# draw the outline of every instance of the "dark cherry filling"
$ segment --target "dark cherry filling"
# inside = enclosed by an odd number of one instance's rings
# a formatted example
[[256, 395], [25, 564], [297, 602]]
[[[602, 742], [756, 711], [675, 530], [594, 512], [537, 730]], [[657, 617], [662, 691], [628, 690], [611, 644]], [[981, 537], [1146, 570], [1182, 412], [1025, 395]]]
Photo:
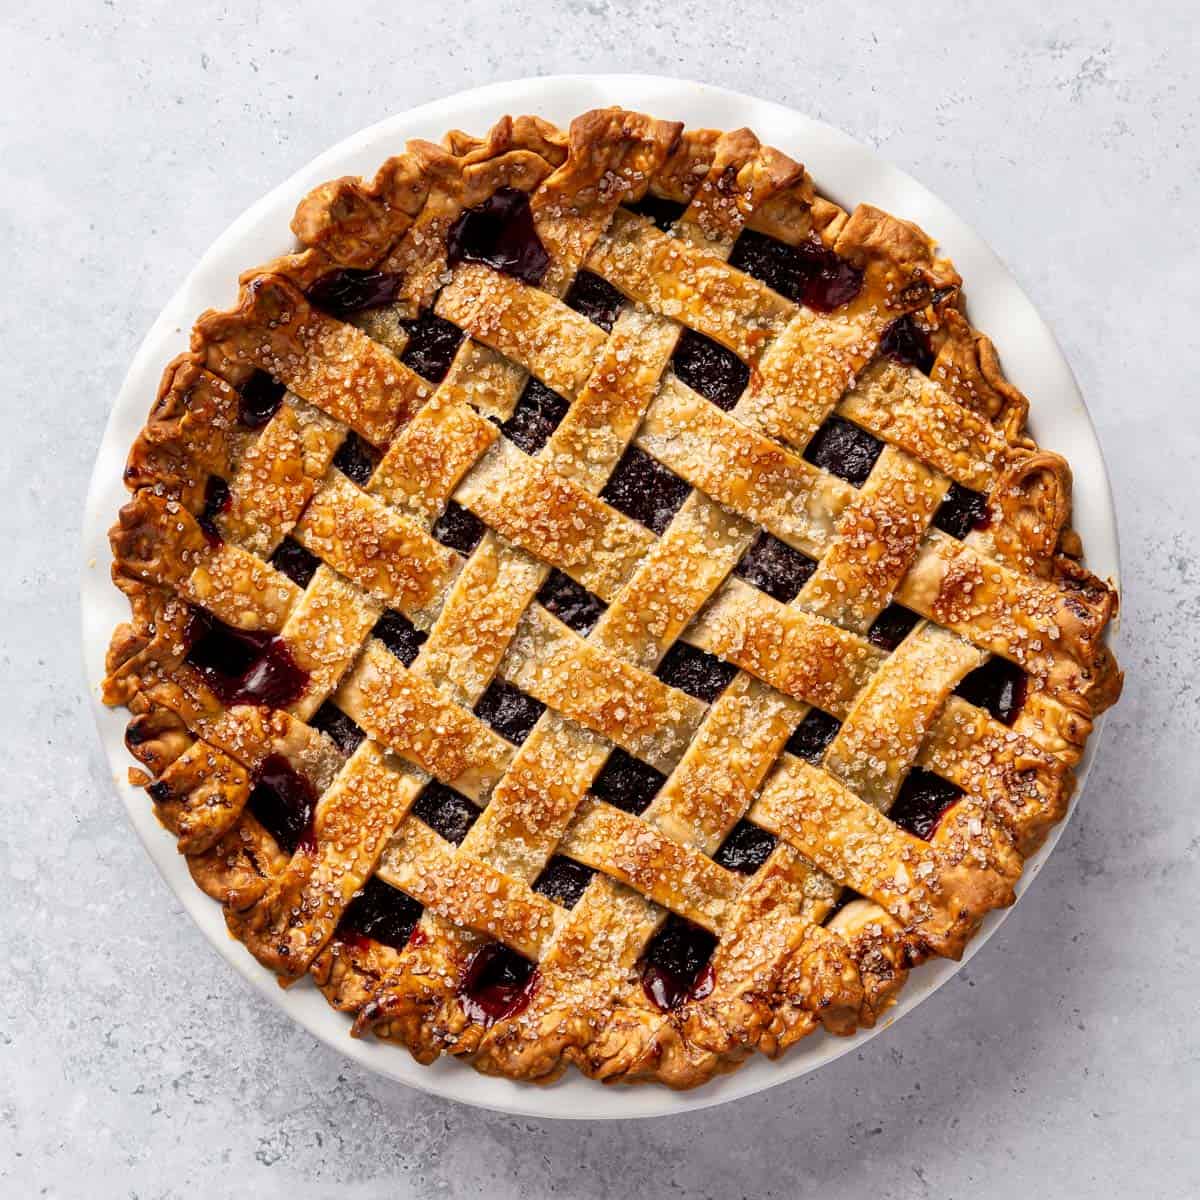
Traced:
[[811, 274], [803, 286], [802, 299], [807, 306], [819, 312], [830, 312], [854, 299], [860, 293], [863, 283], [863, 272], [814, 239], [795, 248], [810, 266]]
[[532, 996], [538, 977], [537, 969], [533, 962], [497, 941], [484, 945], [471, 956], [459, 984], [458, 995], [464, 1010], [471, 1020], [487, 1025], [518, 1013], [526, 1007]]
[[642, 983], [647, 996], [661, 1011], [672, 1011], [688, 1000], [702, 999], [712, 991], [715, 978], [710, 961], [717, 940], [711, 933], [677, 915], [671, 914], [648, 944], [642, 958]]
[[544, 446], [566, 413], [569, 406], [568, 401], [559, 394], [532, 377], [526, 385], [510, 418], [501, 425], [501, 432], [528, 454], [533, 455]]
[[892, 322], [885, 330], [880, 342], [880, 352], [897, 361], [914, 367], [927, 375], [931, 372], [935, 359], [928, 333], [917, 321], [913, 315], [908, 314]]
[[451, 500], [442, 514], [434, 524], [431, 533], [436, 540], [468, 557], [482, 539], [487, 527], [472, 513]]
[[205, 488], [205, 501], [203, 509], [196, 519], [198, 524], [211, 545], [220, 546], [224, 540], [216, 524], [217, 516], [229, 510], [231, 502], [231, 492], [225, 479], [216, 475], [209, 475]]
[[601, 498], [626, 515], [638, 521], [660, 535], [664, 532], [690, 492], [690, 485], [637, 447], [630, 447], [621, 459], [601, 493]]
[[465, 797], [438, 781], [434, 781], [425, 787], [412, 806], [411, 812], [451, 843], [458, 845], [463, 841], [479, 814], [479, 810]]
[[312, 849], [315, 845], [313, 824], [317, 795], [309, 780], [293, 768], [288, 759], [281, 754], [268, 755], [256, 774], [254, 787], [247, 802], [249, 809], [286, 853], [295, 853], [298, 848]]
[[788, 752], [815, 764], [820, 762], [827, 748], [840, 729], [841, 723], [838, 719], [818, 708], [811, 708], [794, 730], [785, 747]]
[[306, 587], [320, 564], [320, 559], [290, 537], [285, 537], [273, 553], [269, 560], [274, 567], [302, 588]]
[[464, 330], [427, 310], [415, 319], [402, 322], [409, 339], [401, 356], [401, 361], [415, 372], [433, 383], [440, 383], [447, 373], [464, 336]]
[[744, 230], [733, 247], [729, 260], [729, 264], [765, 283], [774, 290], [794, 300], [799, 300], [804, 276], [798, 273], [795, 255], [790, 253], [790, 247], [776, 239], [750, 230]]
[[332, 460], [333, 465], [360, 487], [365, 486], [370, 479], [380, 458], [379, 453], [367, 442], [351, 431], [342, 442]]
[[654, 768], [633, 757], [620, 748], [615, 748], [594, 781], [590, 789], [592, 793], [615, 807], [634, 815], [640, 815], [646, 809], [665, 781], [665, 776]]
[[393, 302], [404, 277], [398, 273], [352, 268], [338, 268], [325, 273], [310, 286], [306, 293], [307, 299], [316, 307], [336, 318], [344, 318], [361, 311], [386, 305]]
[[448, 262], [452, 267], [465, 260], [482, 262], [533, 286], [540, 284], [549, 266], [549, 256], [536, 232], [527, 194], [511, 187], [501, 187], [480, 205], [462, 212], [449, 229], [447, 236]]
[[533, 890], [565, 908], [571, 909], [578, 903], [595, 873], [594, 869], [561, 855], [554, 855], [533, 885]]
[[627, 206], [633, 211], [649, 218], [663, 232], [669, 231], [686, 210], [687, 205], [665, 198], [655, 196], [647, 192], [642, 199]]
[[681, 641], [677, 641], [667, 652], [655, 673], [664, 682], [685, 692], [706, 703], [713, 703], [737, 673], [737, 668], [706, 652]]
[[764, 864], [776, 845], [777, 838], [768, 831], [743, 819], [732, 830], [714, 856], [716, 862], [727, 869], [744, 874], [752, 874]]
[[586, 637], [606, 608], [602, 601], [588, 590], [557, 569], [553, 569], [537, 595], [538, 602], [576, 632]]
[[815, 236], [796, 246], [790, 246], [774, 238], [747, 230], [740, 235], [731, 255], [730, 264], [762, 281], [779, 293], [820, 312], [830, 312], [853, 299], [863, 287], [863, 272], [828, 248]]
[[1027, 695], [1027, 675], [1022, 668], [994, 654], [980, 667], [966, 675], [955, 690], [955, 694], [989, 712], [992, 717], [1010, 726], [1020, 711]]
[[952, 482], [947, 492], [946, 497], [934, 516], [932, 525], [957, 538], [962, 539], [973, 530], [987, 527], [989, 517], [988, 503], [986, 495]]
[[257, 369], [240, 390], [239, 401], [239, 421], [248, 428], [257, 429], [265, 426], [281, 406], [286, 387], [264, 371]]
[[423, 910], [421, 905], [414, 899], [376, 877], [372, 877], [346, 907], [335, 933], [335, 939], [344, 943], [361, 947], [368, 941], [378, 942], [397, 950], [403, 950], [412, 936]]
[[494, 679], [475, 706], [475, 713], [498, 733], [512, 743], [519, 745], [524, 742], [545, 709], [544, 704], [502, 680]]
[[582, 269], [577, 274], [564, 299], [565, 304], [608, 332], [612, 329], [618, 315], [625, 302], [624, 295], [601, 277]]
[[963, 795], [961, 789], [949, 782], [920, 768], [913, 768], [904, 782], [888, 815], [895, 824], [923, 840], [930, 840], [943, 814]]
[[827, 419], [817, 431], [804, 452], [804, 458], [859, 487], [865, 483], [883, 447], [883, 443], [865, 430], [842, 418], [834, 416]]
[[398, 611], [389, 609], [384, 612], [377, 622], [372, 632], [373, 636], [381, 640], [388, 649], [407, 666], [411, 666], [417, 655], [421, 646], [427, 640], [427, 634], [417, 629], [408, 618]]
[[908, 635], [920, 619], [917, 614], [897, 603], [890, 603], [879, 615], [870, 627], [867, 636], [871, 643], [890, 652], [894, 651]]
[[705, 336], [686, 328], [680, 337], [673, 359], [673, 368], [677, 376], [688, 386], [726, 412], [733, 408], [749, 383], [750, 371], [737, 355]]
[[789, 603], [816, 570], [816, 562], [765, 531], [760, 533], [734, 569], [734, 573], [782, 603]]
[[131, 749], [141, 745], [155, 736], [156, 732], [152, 724], [143, 717], [135, 717], [127, 724], [124, 736], [125, 745]]
[[202, 610], [195, 610], [187, 631], [188, 651], [185, 659], [200, 671], [209, 687], [225, 705], [244, 704], [284, 708], [302, 695], [309, 681], [309, 674], [296, 663], [284, 639], [266, 632], [237, 630]]
[[309, 720], [309, 724], [314, 728], [327, 734], [344, 754], [349, 755], [355, 751], [364, 739], [366, 735], [354, 720], [337, 708], [332, 702], [326, 700]]
[[148, 784], [145, 789], [150, 798], [157, 804], [164, 804], [173, 798], [171, 789], [168, 783], [164, 780], [160, 779]]

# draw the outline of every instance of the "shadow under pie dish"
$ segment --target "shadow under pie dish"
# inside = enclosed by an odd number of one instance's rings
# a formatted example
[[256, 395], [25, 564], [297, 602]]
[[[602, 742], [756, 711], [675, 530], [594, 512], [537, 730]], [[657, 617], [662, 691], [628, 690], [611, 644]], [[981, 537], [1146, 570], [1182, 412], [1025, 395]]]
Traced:
[[985, 912], [1010, 902], [1022, 862], [1063, 814], [1092, 717], [1117, 697], [1120, 677], [1101, 639], [1116, 596], [1081, 567], [1066, 463], [1028, 439], [1025, 399], [1003, 379], [992, 346], [964, 318], [958, 276], [915, 226], [866, 205], [848, 213], [818, 195], [802, 167], [744, 130], [720, 135], [613, 109], [584, 114], [565, 133], [534, 117], [501, 121], [482, 142], [457, 133], [389, 160], [371, 183], [344, 178], [316, 189], [296, 211], [299, 252], [245, 273], [236, 308], [200, 317], [189, 352], [171, 364], [125, 474], [133, 495], [113, 530], [114, 574], [134, 613], [112, 640], [104, 699], [132, 710], [126, 742], [199, 887], [224, 905], [230, 930], [284, 983], [310, 975], [359, 1032], [403, 1042], [422, 1061], [449, 1052], [512, 1078], [550, 1079], [571, 1063], [593, 1076], [695, 1085], [759, 1049], [775, 1055], [819, 1026], [840, 1034], [873, 1024], [923, 957], [960, 954]]

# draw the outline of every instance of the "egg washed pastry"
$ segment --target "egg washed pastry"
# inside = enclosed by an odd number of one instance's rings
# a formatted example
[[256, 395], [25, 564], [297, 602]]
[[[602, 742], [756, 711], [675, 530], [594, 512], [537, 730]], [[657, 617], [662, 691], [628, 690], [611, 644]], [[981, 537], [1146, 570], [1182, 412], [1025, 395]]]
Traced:
[[1118, 597], [1085, 569], [1070, 521], [1070, 467], [1028, 436], [1026, 398], [1003, 377], [992, 343], [967, 323], [957, 271], [917, 226], [864, 203], [849, 213], [820, 195], [803, 167], [743, 129], [722, 134], [611, 107], [582, 114], [566, 132], [537, 117], [502, 118], [486, 136], [411, 142], [370, 180], [338, 178], [307, 195], [292, 221], [297, 251], [244, 273], [235, 307], [199, 317], [187, 352], [170, 363], [124, 474], [131, 495], [111, 533], [114, 579], [132, 606], [109, 649], [104, 701], [128, 707], [132, 774], [236, 939], [286, 986], [308, 976], [359, 1035], [403, 1044], [422, 1063], [453, 1053], [486, 1073], [547, 1082], [572, 1065], [593, 1077], [694, 1086], [760, 1052], [774, 1057], [819, 1027], [842, 1036], [877, 1022], [922, 959], [959, 956], [987, 912], [1012, 903], [1022, 863], [1064, 813], [1093, 718], [1118, 697], [1122, 678], [1102, 638]]

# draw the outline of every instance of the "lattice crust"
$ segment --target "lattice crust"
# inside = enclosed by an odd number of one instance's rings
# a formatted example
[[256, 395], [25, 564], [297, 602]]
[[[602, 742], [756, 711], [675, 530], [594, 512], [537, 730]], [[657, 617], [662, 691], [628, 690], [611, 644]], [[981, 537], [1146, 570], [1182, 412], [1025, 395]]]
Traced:
[[[743, 130], [722, 135], [611, 108], [581, 115], [566, 133], [534, 117], [501, 120], [483, 141], [452, 132], [440, 146], [414, 141], [370, 182], [346, 177], [315, 189], [295, 213], [298, 252], [245, 273], [236, 307], [199, 318], [189, 352], [172, 363], [125, 472], [133, 496], [113, 528], [114, 578], [133, 610], [112, 641], [104, 699], [132, 710], [126, 742], [149, 774], [136, 771], [203, 890], [225, 905], [230, 931], [286, 984], [310, 973], [355, 1029], [402, 1042], [423, 1062], [447, 1051], [517, 1079], [551, 1079], [571, 1063], [593, 1076], [695, 1085], [758, 1050], [774, 1055], [819, 1027], [845, 1035], [887, 1011], [911, 967], [930, 954], [958, 956], [987, 911], [1011, 902], [1022, 862], [1063, 814], [1092, 717], [1117, 698], [1121, 678], [1101, 639], [1117, 596], [1079, 565], [1067, 464], [1028, 437], [1025, 399], [1002, 376], [993, 347], [962, 315], [958, 276], [917, 227], [864, 204], [849, 214], [816, 194], [805, 169]], [[454, 247], [473, 211], [502, 202], [527, 222], [538, 271], [461, 257]], [[669, 997], [651, 985], [658, 944], [683, 922], [712, 959]], [[251, 660], [257, 692], [223, 688], [203, 639], [221, 628]], [[417, 924], [391, 937], [353, 915], [368, 892]], [[480, 969], [504, 954], [528, 973], [480, 1001]], [[873, 448], [855, 471], [831, 471], [830, 438]], [[328, 299], [345, 282], [380, 293], [350, 315]], [[731, 365], [716, 393], [680, 356]], [[427, 338], [460, 339], [448, 368], [431, 369]], [[988, 672], [1009, 680], [1005, 709], [978, 689]], [[921, 820], [911, 812], [917, 781], [943, 800]]]

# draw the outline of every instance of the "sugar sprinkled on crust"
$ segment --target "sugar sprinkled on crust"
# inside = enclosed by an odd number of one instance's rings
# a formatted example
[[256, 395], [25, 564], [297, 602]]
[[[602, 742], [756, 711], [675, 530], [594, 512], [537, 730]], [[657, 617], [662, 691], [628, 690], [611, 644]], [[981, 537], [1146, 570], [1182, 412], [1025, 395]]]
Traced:
[[[304, 248], [246, 275], [237, 308], [199, 319], [190, 353], [172, 364], [125, 473], [133, 495], [112, 532], [115, 580], [131, 599], [132, 620], [114, 635], [104, 698], [131, 708], [129, 747], [148, 772], [149, 792], [202, 889], [225, 905], [231, 931], [287, 983], [311, 971], [331, 1003], [426, 1061], [446, 1051], [515, 1078], [550, 1079], [572, 1064], [592, 1075], [694, 1086], [759, 1049], [774, 1055], [819, 1026], [845, 1034], [885, 1013], [910, 968], [929, 954], [959, 954], [987, 910], [1010, 902], [1021, 862], [1062, 814], [1092, 715], [1117, 696], [1121, 677], [1100, 639], [1116, 598], [1077, 563], [1065, 462], [1035, 446], [1023, 428], [1027, 405], [958, 309], [959, 278], [916, 227], [866, 205], [848, 214], [816, 194], [804, 168], [742, 130], [719, 135], [611, 108], [582, 115], [566, 133], [534, 118], [504, 119], [486, 137], [413, 144], [370, 181], [336, 180], [304, 200], [293, 226]], [[190, 657], [194, 606], [236, 629], [280, 635], [308, 678], [289, 711], [221, 704]], [[550, 265], [539, 289], [478, 262], [452, 263], [445, 239], [458, 217], [504, 186], [523, 192]], [[743, 229], [771, 239], [782, 264], [826, 254], [858, 291], [820, 313], [727, 262]], [[662, 1012], [642, 985], [643, 957], [669, 911], [716, 936], [712, 961], [674, 1010]], [[750, 379], [727, 413], [684, 385], [670, 364], [685, 326], [738, 355]], [[340, 929], [344, 912], [372, 877], [415, 898], [425, 911], [403, 949]], [[269, 761], [286, 765], [315, 797], [309, 827], [292, 855], [281, 849], [251, 802]], [[473, 956], [491, 940], [537, 965], [510, 1008], [485, 1021], [469, 991]], [[319, 310], [304, 294], [331, 269], [394, 274], [395, 301], [342, 322]], [[762, 529], [817, 563], [786, 605], [733, 573]], [[431, 308], [467, 332], [443, 381], [434, 386], [403, 364], [407, 320]], [[806, 459], [805, 450], [832, 416], [885, 443], [861, 487]], [[1028, 695], [1010, 727], [954, 691], [994, 654], [1021, 666]], [[962, 790], [924, 840], [887, 816], [906, 776], [917, 767]], [[567, 403], [532, 457], [501, 434], [531, 376]], [[701, 700], [655, 675], [679, 640], [738, 669]], [[591, 594], [601, 612], [583, 638], [536, 601], [553, 567]], [[670, 507], [608, 483], [627, 453], [647, 455], [683, 489]], [[562, 302], [581, 269], [600, 276], [624, 298], [609, 331]], [[480, 812], [456, 846], [418, 815], [432, 780]], [[775, 838], [746, 876], [713, 860], [731, 830], [746, 819]], [[595, 871], [570, 910], [541, 894], [538, 878], [556, 853]], [[960, 540], [933, 525], [952, 485], [986, 496], [987, 517]], [[904, 316], [930, 341], [931, 374], [879, 355], [886, 329]], [[263, 371], [288, 390], [260, 431], [239, 422], [239, 390]], [[591, 794], [616, 746], [658, 790], [641, 798]], [[786, 750], [813, 705], [842, 723], [816, 763]], [[434, 536], [449, 501], [488, 531], [465, 556]], [[920, 618], [891, 653], [871, 639], [876, 620], [895, 602]], [[366, 736], [349, 755], [310, 722], [327, 705]], [[360, 487], [334, 465], [350, 431], [372, 446]], [[684, 206], [666, 231], [632, 209], [648, 198]], [[313, 557], [298, 583], [281, 569], [284, 541]], [[508, 710], [479, 704], [490, 685], [506, 687]], [[837, 908], [845, 885], [863, 897]]]

